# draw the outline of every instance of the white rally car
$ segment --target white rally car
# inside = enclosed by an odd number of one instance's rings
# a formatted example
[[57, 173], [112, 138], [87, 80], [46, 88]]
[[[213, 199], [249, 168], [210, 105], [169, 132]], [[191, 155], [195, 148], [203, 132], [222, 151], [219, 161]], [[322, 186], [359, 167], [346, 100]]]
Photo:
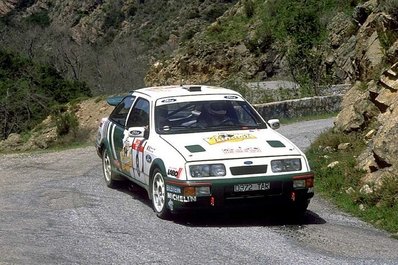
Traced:
[[153, 209], [160, 218], [169, 218], [171, 213], [192, 209], [279, 204], [283, 205], [288, 209], [300, 214], [305, 212], [313, 195], [313, 182], [314, 178], [305, 155], [291, 142], [274, 130], [279, 127], [279, 120], [265, 121], [249, 103], [237, 92], [224, 88], [205, 86], [166, 86], [139, 89], [123, 97], [108, 98], [108, 103], [116, 106], [108, 118], [103, 119], [100, 126], [96, 143], [97, 153], [102, 158], [103, 172], [107, 186], [113, 187], [121, 180], [127, 179], [145, 188], [153, 205]]

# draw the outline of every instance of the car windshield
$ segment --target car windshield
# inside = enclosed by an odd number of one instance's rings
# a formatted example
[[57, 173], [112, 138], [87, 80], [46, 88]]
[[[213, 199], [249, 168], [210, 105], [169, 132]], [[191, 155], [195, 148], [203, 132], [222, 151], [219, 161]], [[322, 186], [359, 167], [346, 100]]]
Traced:
[[239, 100], [214, 100], [210, 101], [173, 102], [169, 104], [160, 105], [155, 107], [155, 117], [156, 129], [158, 133], [163, 134], [188, 133], [204, 131], [240, 130], [246, 129], [267, 128], [264, 122], [254, 110], [247, 102]]

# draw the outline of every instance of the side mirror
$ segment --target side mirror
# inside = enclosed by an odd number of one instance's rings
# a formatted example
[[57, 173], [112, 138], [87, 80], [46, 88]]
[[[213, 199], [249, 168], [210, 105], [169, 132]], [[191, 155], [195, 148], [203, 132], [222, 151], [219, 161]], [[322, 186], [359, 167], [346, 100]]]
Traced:
[[145, 138], [145, 134], [147, 134], [146, 131], [148, 131], [144, 128], [146, 127], [132, 127], [128, 128], [128, 133], [129, 137], [141, 137]]
[[280, 128], [280, 123], [279, 119], [270, 119], [272, 120], [268, 120], [268, 123], [271, 128], [275, 130], [276, 129]]

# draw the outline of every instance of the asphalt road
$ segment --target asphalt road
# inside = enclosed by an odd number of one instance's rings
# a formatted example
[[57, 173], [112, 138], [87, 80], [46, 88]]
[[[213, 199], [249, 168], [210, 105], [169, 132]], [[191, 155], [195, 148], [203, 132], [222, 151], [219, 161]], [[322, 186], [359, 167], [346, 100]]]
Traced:
[[[89, 147], [53, 153], [6, 155], [0, 157], [0, 264], [398, 264], [398, 240], [393, 239], [386, 233], [341, 212], [319, 197], [314, 198], [303, 220], [297, 222], [274, 216], [272, 212], [227, 212], [215, 214], [206, 213], [181, 217], [172, 222], [156, 218], [145, 193], [139, 188], [128, 186], [119, 190], [107, 188], [102, 178], [101, 162], [93, 147]], [[306, 148], [317, 134], [332, 124], [332, 119], [283, 126], [279, 131], [289, 137], [302, 148]]]

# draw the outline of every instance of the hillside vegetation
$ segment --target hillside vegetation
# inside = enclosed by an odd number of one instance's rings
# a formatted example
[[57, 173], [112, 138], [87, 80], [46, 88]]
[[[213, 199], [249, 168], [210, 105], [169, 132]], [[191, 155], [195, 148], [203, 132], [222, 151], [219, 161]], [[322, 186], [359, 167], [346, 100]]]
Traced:
[[[314, 0], [307, 1], [297, 0], [272, 0], [268, 1], [252, 0], [242, 0], [203, 31], [199, 33], [177, 51], [177, 55], [166, 61], [161, 61], [153, 66], [146, 77], [147, 84], [161, 84], [177, 82], [182, 79], [187, 80], [193, 80], [200, 83], [214, 83], [258, 81], [273, 79], [293, 80], [301, 85], [300, 97], [319, 94], [321, 86], [350, 81], [354, 77], [339, 76], [334, 69], [326, 64], [325, 60], [330, 43], [329, 37], [330, 31], [328, 27], [335, 16], [340, 13], [349, 16], [353, 13], [354, 9], [361, 1], [325, 0], [318, 1]], [[358, 28], [354, 20], [349, 18], [346, 22], [353, 34]]]
[[[0, 50], [0, 129], [1, 131], [0, 140], [6, 139], [10, 133], [17, 133], [26, 132], [32, 129], [51, 113], [53, 113], [55, 117], [67, 119], [68, 117], [64, 116], [61, 106], [79, 97], [84, 97], [91, 96], [91, 92], [85, 83], [76, 81], [66, 80], [53, 67], [35, 63], [19, 55]], [[68, 128], [60, 128], [60, 133], [69, 133]]]
[[92, 0], [79, 1], [75, 0], [39, 0], [35, 1], [13, 0], [3, 0], [3, 10], [0, 1], [0, 48], [6, 49], [21, 53], [28, 58], [45, 63], [50, 64], [67, 78], [86, 82], [95, 95], [123, 92], [138, 88], [144, 85], [143, 79], [149, 66], [153, 60], [169, 56], [180, 44], [189, 39], [196, 33], [201, 31], [237, 2], [236, 0], [195, 0], [191, 1], [177, 0], [168, 1], [150, 0], [106, 0], [102, 1]]

